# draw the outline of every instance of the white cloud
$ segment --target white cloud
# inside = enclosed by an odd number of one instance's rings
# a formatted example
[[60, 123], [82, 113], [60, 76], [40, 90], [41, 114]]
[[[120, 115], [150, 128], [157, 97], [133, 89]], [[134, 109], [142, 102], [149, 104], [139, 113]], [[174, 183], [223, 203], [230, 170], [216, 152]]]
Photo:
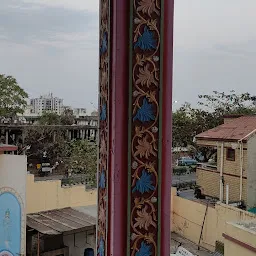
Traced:
[[59, 7], [72, 9], [81, 10], [86, 10], [92, 12], [98, 12], [99, 8], [99, 1], [97, 0], [21, 0], [25, 3], [38, 4], [53, 7]]
[[[72, 48], [72, 49], [76, 48], [81, 50], [86, 48], [89, 49], [94, 50], [98, 50], [97, 46], [98, 42], [98, 37], [96, 33], [93, 33], [89, 30], [83, 33], [82, 32], [76, 33], [58, 33], [50, 36], [50, 34], [46, 39], [42, 39], [36, 38], [32, 39], [31, 42], [33, 46], [38, 47], [44, 48], [45, 47], [53, 47], [59, 50], [64, 50], [68, 48]], [[1, 40], [1, 35], [0, 38]]]
[[256, 0], [214, 0], [216, 1], [208, 0], [180, 0], [175, 2], [175, 31], [174, 38], [176, 47], [191, 48], [203, 48], [220, 44], [240, 43], [242, 41], [251, 40], [252, 38], [256, 38], [255, 23], [255, 16]]
[[18, 4], [14, 5], [10, 4], [10, 5], [5, 6], [10, 10], [14, 9], [15, 11], [15, 9], [17, 10], [30, 11], [35, 10], [39, 10], [43, 7], [39, 5], [34, 5], [28, 6], [16, 5]]

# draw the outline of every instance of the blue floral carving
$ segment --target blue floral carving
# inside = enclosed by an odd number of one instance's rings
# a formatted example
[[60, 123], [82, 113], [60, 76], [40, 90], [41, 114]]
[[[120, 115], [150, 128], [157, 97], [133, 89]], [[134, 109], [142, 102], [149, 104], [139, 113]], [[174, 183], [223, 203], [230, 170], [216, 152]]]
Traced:
[[136, 252], [135, 256], [150, 256], [152, 255], [151, 246], [146, 244], [147, 243], [143, 242], [142, 241], [141, 246], [138, 252]]
[[104, 103], [101, 109], [100, 118], [101, 121], [105, 121], [107, 117], [107, 108], [106, 103]]
[[147, 26], [145, 26], [144, 29], [144, 31], [142, 35], [138, 37], [138, 39], [136, 43], [134, 44], [134, 48], [140, 47], [139, 48], [144, 51], [155, 49], [156, 49], [157, 45], [156, 39], [155, 39], [152, 30], [151, 32]]
[[105, 245], [102, 237], [101, 237], [99, 245], [98, 252], [97, 251], [98, 256], [105, 256], [104, 251], [105, 253]]
[[155, 120], [155, 117], [153, 111], [153, 106], [152, 104], [148, 102], [146, 98], [143, 99], [143, 104], [139, 109], [133, 119], [133, 121], [138, 120], [142, 122], [146, 122], [148, 121]]
[[106, 31], [103, 35], [103, 37], [100, 49], [100, 54], [102, 55], [107, 52], [108, 48], [108, 34]]
[[140, 179], [137, 180], [135, 186], [132, 191], [133, 193], [137, 191], [138, 191], [142, 194], [146, 192], [153, 191], [155, 190], [155, 187], [151, 184], [153, 183], [152, 178], [152, 174], [147, 173], [144, 169], [140, 178]]
[[106, 185], [106, 181], [105, 172], [106, 171], [102, 170], [99, 178], [99, 188], [104, 189], [105, 189]]

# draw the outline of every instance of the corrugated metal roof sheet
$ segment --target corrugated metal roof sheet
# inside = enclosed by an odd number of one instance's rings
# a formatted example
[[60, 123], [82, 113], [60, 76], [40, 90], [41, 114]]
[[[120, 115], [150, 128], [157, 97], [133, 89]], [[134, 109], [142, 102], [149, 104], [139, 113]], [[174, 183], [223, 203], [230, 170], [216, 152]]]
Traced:
[[79, 211], [75, 208], [65, 208], [31, 214], [27, 214], [27, 226], [34, 229], [43, 234], [52, 235], [57, 235], [62, 233], [76, 230], [81, 229], [87, 227], [92, 227], [96, 225], [96, 218], [86, 213], [81, 211], [81, 208], [87, 208], [85, 207], [79, 207]]
[[246, 136], [248, 135], [256, 129], [256, 116], [243, 116], [239, 118], [235, 118], [234, 120], [227, 123], [219, 126], [197, 135], [196, 138], [199, 139], [203, 139], [208, 140], [206, 139], [227, 140], [231, 140], [236, 141], [245, 138], [245, 140], [247, 140]]
[[211, 256], [222, 256], [224, 255], [219, 252], [213, 252], [215, 253]]

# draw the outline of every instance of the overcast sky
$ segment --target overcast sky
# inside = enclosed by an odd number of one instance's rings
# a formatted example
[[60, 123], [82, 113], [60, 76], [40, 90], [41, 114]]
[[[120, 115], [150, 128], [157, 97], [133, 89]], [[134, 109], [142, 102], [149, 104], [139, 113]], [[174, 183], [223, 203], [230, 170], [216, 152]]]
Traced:
[[[89, 111], [93, 109], [91, 102], [97, 107], [98, 73], [98, 0], [0, 0], [0, 72], [15, 76], [22, 87], [33, 97], [50, 92], [64, 99], [65, 105], [70, 105], [74, 107], [87, 107]], [[196, 104], [198, 94], [209, 93], [214, 90], [225, 91], [234, 89], [239, 92], [249, 92], [256, 95], [256, 74], [254, 70], [256, 66], [256, 18], [255, 14], [256, 6], [256, 0], [175, 0], [174, 63], [174, 92], [173, 99], [178, 101], [177, 107], [185, 101]]]

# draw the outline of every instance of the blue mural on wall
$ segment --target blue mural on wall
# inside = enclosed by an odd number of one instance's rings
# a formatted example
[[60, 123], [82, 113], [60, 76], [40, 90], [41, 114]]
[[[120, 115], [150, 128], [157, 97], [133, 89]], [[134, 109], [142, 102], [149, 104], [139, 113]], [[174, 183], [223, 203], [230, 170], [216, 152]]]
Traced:
[[0, 195], [0, 254], [5, 251], [10, 253], [6, 255], [17, 255], [22, 252], [20, 251], [21, 245], [21, 209], [20, 204], [16, 196], [11, 193], [7, 192]]

